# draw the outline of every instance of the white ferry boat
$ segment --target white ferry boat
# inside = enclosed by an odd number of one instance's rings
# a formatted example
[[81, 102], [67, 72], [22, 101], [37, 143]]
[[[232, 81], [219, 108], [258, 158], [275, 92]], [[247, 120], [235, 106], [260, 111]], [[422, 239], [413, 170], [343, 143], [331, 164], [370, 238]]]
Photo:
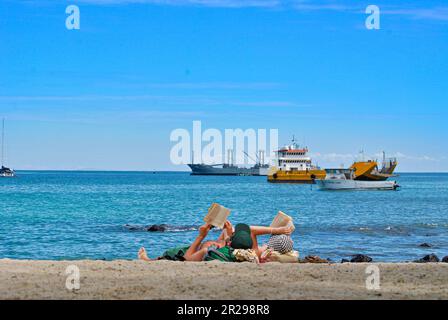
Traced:
[[315, 180], [325, 178], [326, 172], [319, 167], [313, 164], [311, 158], [308, 154], [308, 147], [300, 147], [296, 142], [293, 136], [292, 144], [283, 147], [276, 151], [277, 157], [274, 166], [270, 167], [268, 174], [268, 182], [275, 183], [307, 183], [311, 184], [315, 183]]

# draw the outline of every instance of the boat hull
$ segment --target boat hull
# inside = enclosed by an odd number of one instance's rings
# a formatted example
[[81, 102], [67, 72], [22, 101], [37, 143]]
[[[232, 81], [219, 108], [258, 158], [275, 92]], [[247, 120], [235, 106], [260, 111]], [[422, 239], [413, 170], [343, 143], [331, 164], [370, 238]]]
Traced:
[[15, 174], [0, 174], [0, 178], [10, 178], [15, 177]]
[[322, 180], [317, 180], [316, 182], [319, 188], [323, 190], [395, 190], [399, 188], [398, 184], [394, 181], [370, 181], [354, 180], [332, 179], [326, 179]]
[[6, 178], [15, 177], [15, 172], [12, 170], [8, 168], [2, 166], [0, 169], [0, 178]]
[[286, 171], [278, 170], [268, 175], [268, 182], [273, 183], [293, 183], [310, 184], [314, 184], [316, 179], [321, 179], [325, 178], [326, 174], [325, 170], [319, 170], [297, 171]]

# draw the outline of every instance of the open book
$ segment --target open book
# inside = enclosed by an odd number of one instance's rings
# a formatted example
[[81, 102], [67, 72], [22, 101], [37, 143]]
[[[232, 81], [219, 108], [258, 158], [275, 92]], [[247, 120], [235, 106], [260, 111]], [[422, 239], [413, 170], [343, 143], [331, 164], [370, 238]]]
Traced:
[[213, 203], [210, 207], [207, 214], [204, 219], [205, 222], [218, 228], [223, 229], [225, 223], [230, 213], [230, 210], [216, 203]]
[[291, 225], [293, 228], [293, 232], [295, 228], [295, 227], [293, 223], [293, 219], [289, 216], [284, 213], [285, 212], [279, 211], [277, 215], [273, 220], [270, 226], [274, 228], [287, 226]]

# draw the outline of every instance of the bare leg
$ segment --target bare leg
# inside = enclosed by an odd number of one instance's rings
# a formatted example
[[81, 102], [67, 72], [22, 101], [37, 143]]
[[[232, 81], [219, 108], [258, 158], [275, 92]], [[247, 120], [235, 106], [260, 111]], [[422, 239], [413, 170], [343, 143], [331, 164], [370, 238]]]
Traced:
[[256, 235], [254, 236], [261, 235], [270, 234], [277, 235], [282, 234], [286, 234], [288, 235], [292, 233], [293, 229], [294, 228], [290, 226], [282, 227], [278, 227], [274, 228], [272, 227], [254, 226], [250, 226], [251, 234]]
[[207, 235], [209, 230], [210, 230], [210, 225], [206, 224], [199, 228], [199, 234], [187, 251], [184, 255], [185, 260], [188, 261], [202, 261], [203, 257], [204, 257], [207, 251], [207, 248], [204, 248], [200, 249], [201, 244]]
[[257, 254], [260, 259], [261, 253], [258, 246], [257, 235], [253, 232], [251, 232], [251, 237], [253, 244], [252, 248]]
[[145, 248], [143, 247], [141, 247], [138, 253], [138, 258], [139, 260], [150, 261], [154, 261], [152, 260], [148, 257], [148, 256]]
[[184, 256], [185, 260], [188, 261], [196, 262], [203, 261], [203, 259], [205, 255], [207, 252], [208, 248], [203, 248], [195, 252], [189, 252], [187, 251]]
[[253, 246], [252, 248], [257, 254], [260, 259], [262, 254], [265, 249], [266, 248], [260, 247], [258, 245], [257, 236], [259, 235], [272, 234], [276, 235], [281, 234], [290, 234], [293, 230], [293, 228], [289, 226], [285, 227], [277, 227], [277, 228], [258, 226], [250, 226], [251, 233], [251, 237], [253, 242]]

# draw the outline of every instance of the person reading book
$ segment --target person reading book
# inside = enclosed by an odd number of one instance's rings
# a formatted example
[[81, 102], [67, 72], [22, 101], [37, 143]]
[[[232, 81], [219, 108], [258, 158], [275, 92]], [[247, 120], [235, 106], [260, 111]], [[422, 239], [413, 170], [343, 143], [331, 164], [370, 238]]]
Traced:
[[294, 229], [293, 225], [280, 226], [276, 227], [255, 226], [251, 226], [241, 223], [232, 228], [232, 224], [227, 220], [223, 231], [218, 239], [217, 243], [201, 246], [202, 241], [204, 240], [211, 228], [208, 224], [202, 225], [198, 236], [185, 254], [186, 261], [203, 261], [204, 259], [209, 260], [207, 255], [212, 246], [219, 253], [225, 253], [229, 252], [229, 248], [234, 249], [251, 249], [255, 251], [260, 258], [263, 251], [259, 249], [257, 237], [263, 235], [269, 234], [274, 235], [290, 235]]
[[[213, 203], [210, 207], [207, 214], [204, 218], [205, 224], [200, 227], [198, 235], [191, 245], [168, 250], [158, 259], [164, 259], [188, 261], [198, 261], [209, 260], [213, 257], [222, 257], [223, 261], [232, 261], [231, 253], [233, 249], [253, 249], [260, 258], [262, 251], [258, 245], [257, 236], [266, 234], [277, 235], [290, 235], [294, 230], [294, 226], [292, 222], [292, 218], [280, 211], [274, 219], [270, 227], [256, 226], [250, 226], [246, 224], [237, 224], [234, 229], [228, 218], [230, 214], [230, 210], [219, 204]], [[213, 226], [224, 230], [216, 241], [204, 241]], [[138, 253], [139, 259], [151, 261], [147, 255], [145, 248], [143, 246]], [[210, 254], [211, 250], [215, 254]]]
[[138, 253], [138, 257], [140, 260], [149, 261], [165, 259], [183, 261], [202, 261], [204, 254], [209, 250], [207, 249], [213, 246], [218, 249], [226, 246], [229, 235], [233, 235], [233, 229], [230, 221], [225, 221], [224, 228], [217, 240], [213, 240], [202, 242], [211, 230], [213, 226], [207, 223], [198, 228], [199, 234], [193, 243], [189, 246], [183, 246], [167, 250], [164, 254], [156, 259], [150, 259], [145, 248], [141, 247]]
[[[259, 248], [259, 255], [260, 261], [266, 261], [266, 259], [270, 254], [270, 252], [274, 251], [278, 254], [282, 255], [291, 253], [293, 250], [294, 243], [290, 235], [284, 234], [278, 235], [271, 235], [271, 236], [267, 243]], [[270, 226], [273, 227], [289, 226], [294, 231], [295, 227], [294, 226], [293, 219], [282, 211], [279, 211], [275, 218], [273, 220]]]
[[[213, 225], [206, 223], [199, 228], [199, 234], [190, 246], [182, 247], [181, 253], [178, 255], [179, 259], [172, 259], [170, 260], [195, 261], [211, 260], [207, 255], [211, 248], [221, 253], [227, 253], [233, 249], [252, 249], [260, 256], [262, 252], [258, 245], [257, 237], [261, 235], [271, 234], [272, 235], [290, 235], [294, 229], [292, 225], [275, 227], [255, 226], [250, 226], [246, 224], [237, 224], [234, 229], [232, 225], [228, 219], [224, 224], [224, 228], [217, 241], [204, 241]], [[138, 258], [147, 261], [152, 261], [147, 255], [145, 248], [143, 246], [139, 251]], [[164, 254], [160, 259], [166, 259], [168, 255]]]
[[[295, 227], [292, 218], [280, 210], [269, 227], [259, 226], [249, 226], [245, 224], [239, 224], [235, 226], [234, 232], [227, 242], [230, 247], [234, 249], [250, 249], [254, 250], [260, 260], [264, 251], [269, 248], [282, 254], [289, 252], [293, 250], [293, 241], [290, 236], [293, 231], [294, 233]], [[270, 234], [271, 236], [267, 244], [259, 247], [257, 236]]]

